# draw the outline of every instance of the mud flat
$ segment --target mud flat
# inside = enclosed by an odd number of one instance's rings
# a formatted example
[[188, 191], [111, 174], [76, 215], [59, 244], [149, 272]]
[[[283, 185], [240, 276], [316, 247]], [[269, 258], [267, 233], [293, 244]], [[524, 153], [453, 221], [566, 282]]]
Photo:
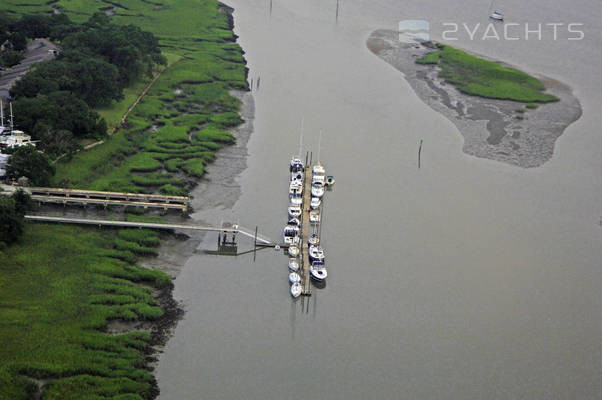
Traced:
[[540, 104], [534, 109], [527, 109], [524, 103], [513, 101], [491, 99], [463, 94], [439, 77], [439, 68], [435, 66], [417, 64], [416, 60], [435, 50], [433, 42], [407, 44], [399, 41], [399, 32], [387, 30], [375, 30], [368, 39], [366, 44], [370, 50], [402, 73], [417, 95], [433, 109], [441, 113], [454, 123], [464, 138], [463, 150], [466, 154], [502, 162], [524, 168], [539, 167], [552, 157], [556, 139], [561, 136], [567, 127], [581, 116], [582, 111], [578, 99], [573, 95], [570, 87], [556, 80], [540, 75], [536, 76], [546, 86], [546, 92], [560, 98], [557, 102]]

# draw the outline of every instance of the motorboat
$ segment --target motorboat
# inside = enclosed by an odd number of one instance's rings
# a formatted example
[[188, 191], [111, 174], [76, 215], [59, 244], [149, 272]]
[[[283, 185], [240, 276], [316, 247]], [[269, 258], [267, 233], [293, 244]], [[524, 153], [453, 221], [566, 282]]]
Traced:
[[317, 209], [320, 207], [321, 203], [321, 202], [320, 198], [314, 197], [312, 197], [310, 201], [310, 205], [311, 209]]
[[288, 213], [289, 217], [293, 218], [297, 218], [301, 216], [302, 212], [302, 210], [300, 206], [296, 205], [292, 205], [288, 207]]
[[302, 202], [302, 197], [300, 194], [290, 195], [290, 201], [291, 205], [296, 206], [301, 206]]
[[34, 141], [31, 141], [31, 136], [27, 135], [22, 131], [18, 130], [12, 130], [9, 135], [4, 135], [0, 136], [0, 148], [15, 148], [23, 146], [27, 146], [29, 145], [34, 146], [36, 145]]
[[325, 183], [326, 186], [332, 186], [336, 183], [335, 182], [334, 176], [331, 175], [327, 177]]
[[300, 252], [299, 247], [296, 246], [296, 245], [292, 245], [288, 247], [288, 254], [292, 257], [296, 257], [298, 256]]
[[314, 182], [312, 185], [311, 190], [311, 194], [313, 197], [317, 197], [319, 198], [323, 196], [324, 194], [324, 184], [319, 182]]
[[291, 172], [290, 182], [298, 181], [303, 182], [303, 173], [301, 172]]
[[299, 283], [295, 283], [291, 285], [290, 292], [292, 297], [295, 298], [299, 297], [302, 293], [302, 285]]
[[289, 258], [288, 268], [292, 271], [295, 272], [299, 270], [299, 264], [296, 258]]
[[315, 246], [319, 245], [320, 241], [320, 239], [318, 235], [314, 233], [315, 234], [310, 235], [309, 239], [308, 237], [308, 242], [311, 246]]
[[319, 183], [325, 184], [325, 181], [326, 179], [324, 175], [313, 175], [312, 178], [312, 184], [316, 183], [317, 182], [321, 182]]
[[504, 20], [504, 16], [501, 12], [496, 10], [488, 17], [490, 18], [498, 21], [502, 21]]
[[324, 176], [326, 171], [325, 170], [325, 169], [319, 162], [312, 167], [312, 175], [315, 176]]
[[302, 195], [303, 191], [303, 187], [302, 183], [295, 182], [291, 182], [291, 183], [289, 187], [289, 195]]
[[300, 283], [301, 282], [301, 278], [299, 274], [295, 272], [291, 272], [289, 275], [289, 280], [290, 284]]
[[309, 257], [312, 262], [315, 261], [324, 261], [325, 257], [324, 251], [322, 247], [318, 246], [313, 246], [313, 245], [309, 247]]
[[298, 246], [300, 243], [300, 237], [298, 236], [285, 236], [284, 239], [284, 243], [290, 246], [291, 245], [293, 245]]
[[302, 161], [298, 158], [293, 157], [291, 160], [290, 165], [290, 172], [303, 172], [304, 170], [304, 166]]
[[320, 210], [318, 209], [313, 209], [315, 210], [311, 210], [309, 214], [309, 219], [311, 223], [319, 223], [321, 220]]
[[311, 278], [319, 281], [323, 281], [326, 279], [327, 275], [327, 270], [324, 264], [324, 262], [320, 261], [314, 261], [310, 267], [310, 272]]
[[301, 223], [299, 219], [297, 218], [292, 218], [288, 221], [288, 225], [296, 226], [300, 227], [301, 225]]
[[295, 225], [286, 225], [283, 231], [283, 241], [288, 244], [293, 244], [294, 239], [291, 238], [298, 237], [300, 234], [300, 227]]

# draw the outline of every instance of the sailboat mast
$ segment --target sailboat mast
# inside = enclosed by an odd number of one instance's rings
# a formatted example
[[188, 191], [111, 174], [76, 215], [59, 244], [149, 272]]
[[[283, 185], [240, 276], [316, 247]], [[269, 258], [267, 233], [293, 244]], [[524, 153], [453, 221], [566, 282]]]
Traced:
[[322, 134], [322, 130], [320, 130], [319, 142], [318, 153], [318, 162], [319, 166], [321, 164], [320, 160], [321, 144]]
[[14, 128], [13, 112], [12, 107], [12, 101], [9, 105], [10, 111], [10, 127], [11, 135]]
[[302, 116], [301, 121], [300, 135], [299, 152], [299, 159], [301, 159], [302, 149], [303, 138], [304, 124], [304, 116]]
[[3, 128], [4, 128], [4, 116], [3, 103], [1, 97], [0, 100], [0, 123], [1, 123], [0, 127]]

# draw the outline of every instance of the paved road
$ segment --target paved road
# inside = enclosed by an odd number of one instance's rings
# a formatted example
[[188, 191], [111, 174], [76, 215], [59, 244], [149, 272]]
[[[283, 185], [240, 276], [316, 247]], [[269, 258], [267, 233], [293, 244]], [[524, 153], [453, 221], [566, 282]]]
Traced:
[[55, 56], [52, 50], [58, 50], [58, 46], [46, 39], [35, 39], [28, 44], [25, 56], [21, 63], [15, 66], [8, 71], [2, 71], [0, 78], [0, 97], [6, 99], [9, 95], [9, 91], [16, 81], [26, 73], [33, 64], [43, 61], [46, 61], [54, 58]]

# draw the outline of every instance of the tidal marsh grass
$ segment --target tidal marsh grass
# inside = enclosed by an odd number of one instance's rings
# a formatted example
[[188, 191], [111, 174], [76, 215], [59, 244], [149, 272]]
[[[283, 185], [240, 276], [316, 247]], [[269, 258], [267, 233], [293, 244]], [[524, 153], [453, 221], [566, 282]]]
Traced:
[[431, 64], [438, 65], [441, 69], [440, 75], [445, 81], [454, 85], [463, 93], [488, 98], [510, 100], [527, 103], [542, 103], [558, 101], [558, 97], [545, 93], [545, 86], [537, 79], [521, 71], [503, 66], [499, 63], [483, 59], [446, 45], [439, 44], [438, 49], [415, 61], [420, 64]]

